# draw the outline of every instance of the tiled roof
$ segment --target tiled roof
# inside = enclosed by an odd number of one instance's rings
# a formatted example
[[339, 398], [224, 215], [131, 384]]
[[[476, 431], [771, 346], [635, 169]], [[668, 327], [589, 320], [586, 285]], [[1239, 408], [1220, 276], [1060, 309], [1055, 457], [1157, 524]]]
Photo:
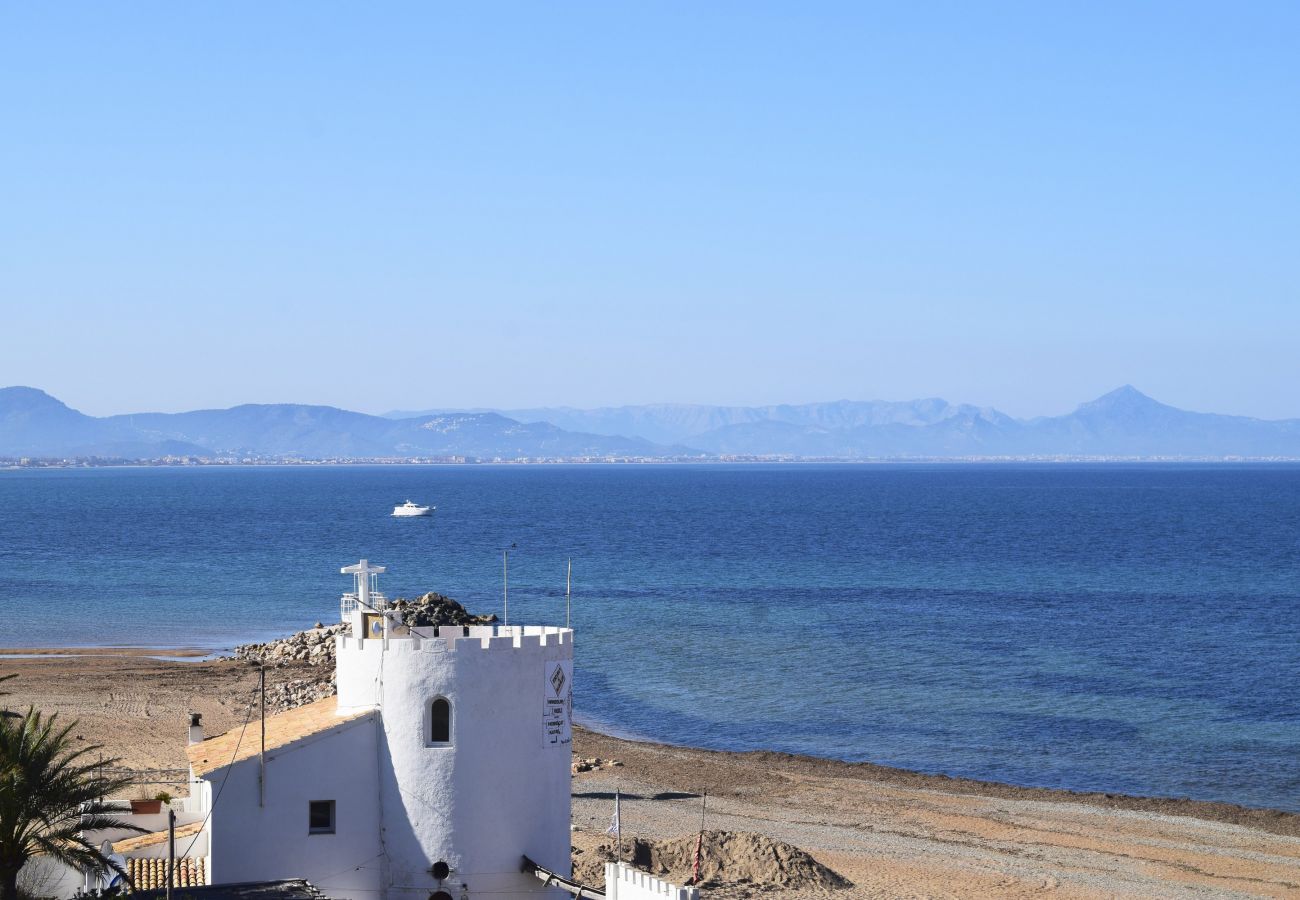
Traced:
[[[126, 860], [127, 873], [136, 891], [143, 891], [166, 888], [168, 859], [162, 858], [132, 858]], [[206, 884], [206, 858], [178, 858], [174, 883], [175, 887], [198, 887]]]
[[[292, 879], [272, 882], [254, 882], [230, 884], [221, 884], [173, 891], [174, 900], [330, 900], [306, 880]], [[165, 896], [164, 891], [157, 890], [142, 894], [132, 895], [133, 900], [162, 900]]]
[[[286, 746], [304, 738], [369, 715], [373, 710], [363, 709], [338, 714], [337, 697], [329, 697], [271, 717], [266, 718], [266, 747], [268, 751]], [[196, 776], [202, 776], [235, 762], [257, 756], [259, 751], [259, 724], [251, 720], [245, 729], [238, 728], [187, 747], [189, 762]]]
[[[114, 852], [125, 854], [131, 851], [163, 843], [169, 838], [167, 830], [163, 830], [117, 841], [113, 845]], [[190, 837], [200, 832], [204, 823], [200, 821], [177, 827], [175, 831], [176, 838]]]

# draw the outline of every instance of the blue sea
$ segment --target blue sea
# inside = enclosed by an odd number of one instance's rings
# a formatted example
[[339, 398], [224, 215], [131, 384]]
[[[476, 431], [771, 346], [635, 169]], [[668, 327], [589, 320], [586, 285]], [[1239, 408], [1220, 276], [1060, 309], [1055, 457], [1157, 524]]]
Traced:
[[[309, 467], [0, 471], [0, 646], [132, 645], [225, 647], [336, 620], [343, 567], [364, 557], [389, 568], [380, 585], [390, 597], [439, 590], [479, 611], [501, 613], [502, 547], [509, 545], [511, 621], [563, 623], [566, 559], [573, 558], [573, 622], [578, 631], [576, 707], [581, 719], [616, 732], [719, 749], [775, 749], [1034, 786], [1217, 800], [1300, 811], [1300, 467], [1279, 465], [1017, 465]], [[438, 506], [432, 519], [392, 519], [390, 509], [408, 498]]]

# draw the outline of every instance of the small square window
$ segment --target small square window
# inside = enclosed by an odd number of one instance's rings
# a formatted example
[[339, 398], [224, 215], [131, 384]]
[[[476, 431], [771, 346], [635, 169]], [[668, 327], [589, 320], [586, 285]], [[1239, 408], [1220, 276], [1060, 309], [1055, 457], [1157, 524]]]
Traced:
[[331, 834], [335, 832], [335, 801], [331, 800], [311, 801], [309, 805], [309, 834]]

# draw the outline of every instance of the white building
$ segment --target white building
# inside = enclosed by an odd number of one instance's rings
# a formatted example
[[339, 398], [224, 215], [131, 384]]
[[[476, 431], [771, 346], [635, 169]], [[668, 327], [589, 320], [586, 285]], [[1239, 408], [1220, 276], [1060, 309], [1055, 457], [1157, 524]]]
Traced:
[[341, 570], [355, 577], [355, 591], [344, 595], [342, 613], [351, 630], [337, 637], [337, 696], [265, 719], [265, 743], [256, 714], [246, 728], [190, 743], [191, 793], [183, 818], [203, 823], [194, 835], [177, 841], [177, 856], [203, 858], [209, 884], [303, 877], [333, 898], [445, 900], [567, 894], [520, 870], [524, 856], [561, 875], [570, 873], [572, 630], [535, 626], [404, 628], [374, 584], [384, 569], [364, 561]]
[[[364, 560], [340, 571], [354, 576], [354, 590], [342, 598], [341, 616], [349, 628], [336, 638], [337, 695], [262, 720], [254, 713], [243, 727], [205, 740], [196, 715], [189, 726], [190, 797], [173, 803], [176, 887], [304, 880], [330, 898], [353, 900], [467, 900], [471, 898], [566, 897], [579, 893], [554, 884], [570, 876], [573, 630], [534, 626], [405, 627], [376, 586], [383, 569]], [[125, 813], [120, 817], [152, 833], [88, 832], [82, 836], [111, 854], [140, 889], [166, 885], [169, 851], [166, 811]], [[582, 889], [581, 896], [629, 900], [698, 900], [698, 889], [675, 886], [619, 863], [607, 865], [605, 891]], [[58, 897], [103, 885], [92, 873], [63, 872], [50, 886]]]

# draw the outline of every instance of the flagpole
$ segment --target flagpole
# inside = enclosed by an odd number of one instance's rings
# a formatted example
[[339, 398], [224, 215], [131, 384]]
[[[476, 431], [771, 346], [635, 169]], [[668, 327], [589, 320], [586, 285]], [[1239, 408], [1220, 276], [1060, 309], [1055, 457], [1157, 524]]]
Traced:
[[610, 824], [607, 828], [605, 833], [614, 835], [616, 838], [615, 861], [621, 862], [621, 791], [616, 787], [614, 813]]
[[700, 880], [700, 875], [702, 852], [702, 844], [704, 835], [705, 823], [705, 816], [707, 808], [707, 792], [703, 792], [702, 799], [701, 821], [694, 861], [692, 878], [688, 882], [689, 885], [698, 885]]

